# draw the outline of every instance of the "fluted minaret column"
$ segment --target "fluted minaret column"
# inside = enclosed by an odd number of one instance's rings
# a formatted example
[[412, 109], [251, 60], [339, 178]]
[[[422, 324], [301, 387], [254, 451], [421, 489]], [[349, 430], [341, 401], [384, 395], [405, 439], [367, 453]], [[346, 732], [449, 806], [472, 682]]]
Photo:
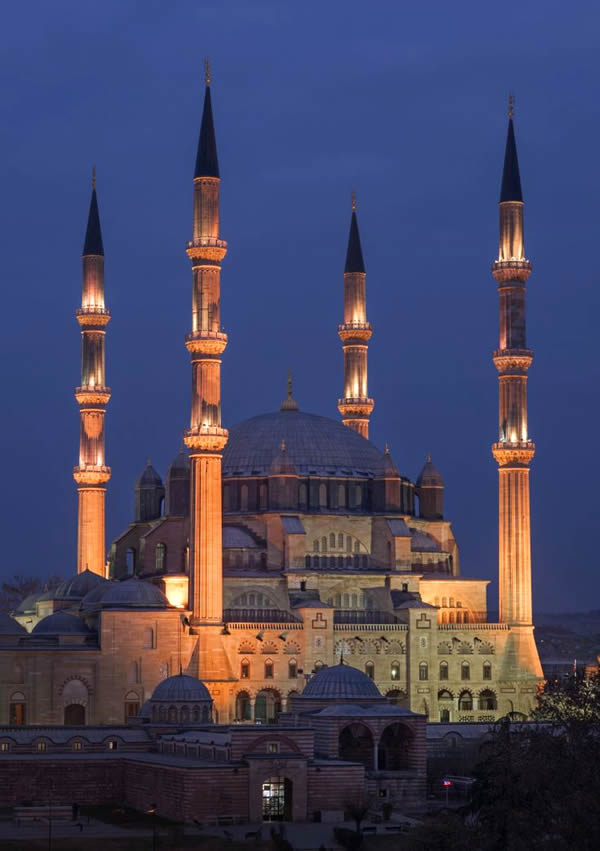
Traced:
[[533, 352], [527, 347], [525, 302], [527, 281], [532, 270], [524, 251], [523, 201], [514, 132], [512, 99], [510, 99], [508, 130], [499, 210], [500, 222], [499, 253], [492, 270], [498, 285], [500, 306], [499, 347], [492, 355], [499, 377], [499, 440], [491, 447], [499, 468], [499, 603], [500, 621], [515, 626], [527, 626], [532, 624], [529, 467], [535, 451], [535, 444], [529, 439], [527, 416], [527, 372], [532, 362]]
[[106, 485], [112, 472], [105, 462], [104, 422], [106, 406], [110, 398], [110, 389], [106, 386], [105, 371], [105, 339], [106, 327], [111, 317], [104, 303], [104, 254], [96, 192], [96, 179], [94, 170], [92, 193], [83, 252], [83, 279], [81, 307], [76, 313], [82, 336], [81, 384], [74, 393], [80, 408], [80, 440], [79, 463], [72, 472], [78, 487], [78, 533], [77, 568], [78, 574], [86, 569], [105, 576], [105, 501]]
[[193, 270], [192, 331], [186, 338], [186, 346], [191, 355], [192, 369], [192, 396], [190, 428], [185, 433], [185, 443], [191, 451], [190, 605], [193, 624], [217, 624], [222, 622], [223, 604], [222, 571], [222, 455], [229, 433], [221, 427], [221, 393], [220, 378], [221, 356], [227, 346], [227, 336], [221, 331], [220, 312], [220, 284], [221, 262], [226, 253], [227, 244], [219, 238], [219, 202], [220, 180], [210, 93], [210, 78], [207, 66], [204, 106], [194, 177], [193, 239], [186, 246]]
[[372, 326], [367, 322], [366, 309], [366, 276], [356, 214], [356, 199], [353, 193], [352, 206], [352, 214], [344, 274], [344, 323], [338, 326], [338, 334], [342, 342], [344, 358], [344, 397], [338, 400], [338, 407], [344, 424], [368, 439], [369, 433], [369, 419], [374, 406], [374, 400], [368, 397], [367, 374], [367, 360], [368, 342], [372, 335]]

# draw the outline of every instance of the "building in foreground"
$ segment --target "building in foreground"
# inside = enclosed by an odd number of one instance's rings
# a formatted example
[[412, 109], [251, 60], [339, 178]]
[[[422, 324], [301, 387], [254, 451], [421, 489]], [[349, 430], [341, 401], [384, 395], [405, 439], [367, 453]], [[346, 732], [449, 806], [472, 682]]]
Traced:
[[500, 622], [487, 622], [486, 581], [461, 577], [457, 543], [444, 512], [444, 481], [429, 457], [415, 482], [401, 473], [387, 447], [382, 451], [367, 439], [374, 401], [368, 394], [367, 352], [373, 329], [367, 319], [366, 274], [354, 202], [344, 272], [344, 320], [338, 327], [344, 358], [343, 394], [336, 402], [342, 421], [304, 412], [293, 397], [291, 382], [280, 410], [251, 418], [228, 431], [221, 422], [221, 360], [228, 346], [220, 315], [221, 265], [228, 249], [220, 231], [220, 175], [208, 78], [193, 183], [193, 228], [186, 250], [192, 266], [192, 322], [185, 344], [191, 359], [192, 385], [190, 422], [183, 436], [187, 450], [175, 457], [164, 483], [149, 461], [135, 485], [135, 518], [112, 545], [108, 578], [104, 574], [104, 498], [110, 473], [105, 456], [105, 408], [111, 395], [105, 379], [104, 352], [109, 314], [104, 303], [103, 246], [95, 186], [84, 248], [83, 304], [77, 314], [83, 341], [82, 374], [76, 396], [81, 412], [80, 457], [74, 473], [79, 492], [78, 572], [55, 591], [27, 599], [0, 625], [0, 724], [120, 724], [137, 715], [159, 683], [180, 670], [203, 681], [209, 691], [218, 723], [275, 721], [307, 693], [313, 673], [341, 661], [365, 673], [393, 705], [443, 722], [492, 721], [507, 714], [524, 718], [533, 706], [542, 674], [533, 638], [529, 514], [529, 465], [535, 449], [528, 432], [526, 384], [532, 353], [526, 344], [525, 297], [530, 265], [524, 254], [523, 203], [512, 115], [509, 120], [500, 203], [500, 246], [493, 268], [500, 298], [500, 339], [492, 358], [499, 374], [499, 434], [492, 450], [499, 466], [499, 554]]

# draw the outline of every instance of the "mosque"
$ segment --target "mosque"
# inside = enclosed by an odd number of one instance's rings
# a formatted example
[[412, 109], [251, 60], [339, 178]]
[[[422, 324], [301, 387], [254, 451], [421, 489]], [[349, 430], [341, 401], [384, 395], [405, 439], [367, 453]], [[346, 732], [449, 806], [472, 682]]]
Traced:
[[343, 387], [336, 421], [299, 409], [291, 385], [278, 411], [260, 414], [228, 430], [221, 423], [221, 359], [228, 343], [220, 318], [221, 267], [228, 248], [220, 233], [220, 176], [209, 79], [208, 72], [193, 184], [193, 231], [186, 248], [192, 269], [192, 322], [185, 340], [192, 367], [191, 419], [184, 436], [185, 447], [167, 470], [165, 483], [149, 461], [135, 485], [135, 516], [106, 553], [105, 496], [111, 473], [105, 454], [105, 412], [111, 396], [105, 373], [105, 344], [111, 315], [105, 304], [104, 253], [95, 179], [84, 245], [82, 303], [76, 314], [82, 337], [82, 380], [75, 392], [81, 423], [79, 461], [73, 472], [78, 492], [77, 572], [55, 590], [26, 598], [10, 616], [0, 616], [0, 725], [111, 725], [138, 722], [163, 683], [181, 675], [202, 681], [209, 700], [184, 707], [156, 703], [155, 721], [266, 725], [286, 716], [324, 669], [343, 666], [360, 671], [390, 708], [426, 716], [431, 721], [493, 721], [508, 714], [523, 719], [533, 706], [542, 676], [532, 626], [529, 506], [529, 467], [535, 451], [527, 426], [527, 374], [533, 355], [526, 342], [525, 297], [531, 266], [524, 253], [523, 204], [511, 107], [501, 188], [499, 253], [491, 268], [498, 286], [500, 313], [499, 344], [492, 357], [499, 374], [499, 436], [491, 448], [499, 469], [499, 622], [487, 621], [486, 581], [461, 577], [458, 545], [444, 510], [444, 482], [430, 457], [414, 482], [400, 473], [387, 447], [382, 451], [369, 440], [369, 421], [375, 405], [368, 392], [367, 349], [373, 330], [367, 318], [366, 274], [354, 202], [344, 269], [343, 318], [337, 329], [344, 357]]

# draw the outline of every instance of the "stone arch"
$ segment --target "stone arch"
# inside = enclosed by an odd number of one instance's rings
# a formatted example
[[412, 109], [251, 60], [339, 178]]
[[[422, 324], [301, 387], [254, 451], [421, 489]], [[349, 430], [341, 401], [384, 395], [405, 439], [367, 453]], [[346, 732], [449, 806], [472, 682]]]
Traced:
[[59, 696], [63, 696], [65, 688], [67, 687], [70, 682], [76, 680], [84, 684], [85, 688], [87, 689], [88, 695], [93, 695], [94, 691], [93, 687], [90, 682], [85, 676], [77, 674], [73, 674], [65, 678], [65, 679], [59, 688], [58, 691]]
[[267, 655], [272, 655], [278, 653], [278, 646], [272, 641], [263, 641], [261, 644], [261, 653]]
[[411, 766], [414, 734], [406, 725], [400, 722], [389, 724], [382, 732], [378, 744], [378, 766], [379, 770], [402, 771], [408, 770]]
[[392, 640], [385, 644], [384, 651], [385, 655], [404, 655], [406, 651], [404, 643], [398, 640]]
[[380, 651], [380, 642], [372, 639], [364, 639], [363, 641], [358, 643], [358, 650], [359, 654], [372, 656], [378, 654]]
[[465, 641], [460, 641], [458, 645], [457, 653], [464, 655], [473, 655], [473, 646], [469, 643]]
[[284, 651], [283, 649], [284, 654], [292, 655], [296, 655], [300, 654], [301, 650], [300, 645], [297, 641], [293, 640], [288, 640], [284, 646]]
[[469, 689], [465, 689], [460, 692], [458, 700], [458, 707], [459, 711], [473, 711], [473, 698], [472, 693]]
[[497, 711], [498, 707], [498, 702], [496, 693], [491, 689], [487, 688], [481, 690], [478, 695], [478, 701], [479, 709], [485, 711]]
[[480, 655], [492, 655], [495, 653], [495, 649], [493, 645], [489, 642], [480, 642], [478, 646], [478, 651]]
[[452, 647], [450, 641], [443, 641], [438, 644], [438, 655], [451, 655], [452, 651]]
[[251, 698], [249, 692], [246, 690], [241, 690], [236, 694], [235, 711], [235, 716], [236, 720], [244, 721], [248, 721], [252, 720], [251, 715]]
[[335, 642], [334, 649], [334, 657], [337, 662], [342, 655], [345, 657], [350, 656], [354, 654], [355, 650], [354, 642], [351, 640], [342, 639]]
[[267, 687], [259, 691], [256, 696], [255, 703], [255, 720], [264, 723], [275, 723], [281, 710], [281, 696], [279, 691], [274, 688]]
[[256, 643], [249, 640], [243, 640], [240, 644], [238, 648], [238, 653], [245, 655], [254, 654], [256, 651]]
[[374, 766], [374, 736], [372, 731], [366, 723], [362, 722], [351, 722], [343, 727], [339, 733], [338, 738], [338, 754], [341, 759], [360, 763], [368, 770], [373, 770]]

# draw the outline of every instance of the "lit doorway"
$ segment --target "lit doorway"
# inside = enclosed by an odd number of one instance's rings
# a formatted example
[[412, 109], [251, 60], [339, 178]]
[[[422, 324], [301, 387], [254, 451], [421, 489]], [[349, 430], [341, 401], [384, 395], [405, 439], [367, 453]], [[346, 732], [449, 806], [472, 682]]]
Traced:
[[264, 821], [291, 821], [292, 811], [292, 783], [289, 779], [282, 777], [271, 777], [264, 781], [262, 785], [262, 816]]

